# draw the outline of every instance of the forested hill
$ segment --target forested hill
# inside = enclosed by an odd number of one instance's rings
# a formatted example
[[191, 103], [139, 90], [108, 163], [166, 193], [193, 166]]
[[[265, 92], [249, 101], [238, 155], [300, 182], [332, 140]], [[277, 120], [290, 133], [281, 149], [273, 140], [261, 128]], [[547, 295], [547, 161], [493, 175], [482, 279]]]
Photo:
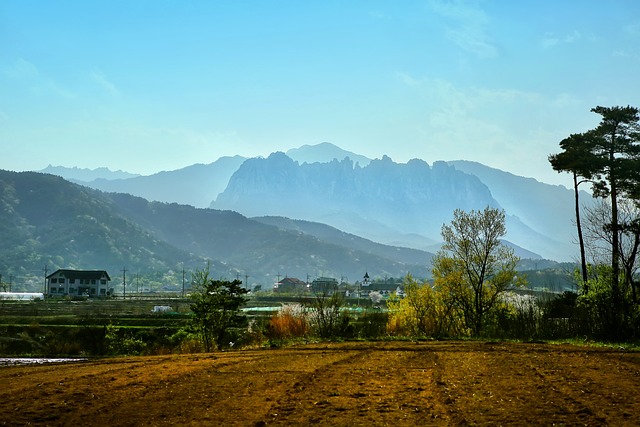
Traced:
[[[420, 251], [421, 259], [414, 256], [386, 256], [373, 241], [359, 246], [346, 241], [334, 241], [322, 240], [310, 234], [284, 229], [247, 218], [237, 212], [195, 208], [191, 206], [153, 202], [125, 194], [108, 194], [110, 198], [127, 217], [151, 231], [157, 237], [183, 250], [211, 259], [218, 260], [236, 269], [240, 275], [248, 275], [262, 283], [273, 283], [278, 274], [302, 278], [322, 276], [360, 278], [367, 270], [378, 276], [402, 277], [410, 272], [420, 277], [426, 277], [429, 273], [431, 254]], [[396, 248], [387, 246], [387, 253], [394, 253]]]
[[180, 261], [202, 266], [203, 259], [195, 254], [190, 254], [159, 239], [150, 232], [122, 215], [118, 206], [97, 191], [71, 183], [56, 176], [30, 172], [19, 173], [0, 171], [0, 272], [24, 279], [43, 276], [42, 270], [46, 265], [50, 272], [58, 268], [105, 269], [113, 275], [125, 266], [133, 271], [167, 270], [175, 267]]

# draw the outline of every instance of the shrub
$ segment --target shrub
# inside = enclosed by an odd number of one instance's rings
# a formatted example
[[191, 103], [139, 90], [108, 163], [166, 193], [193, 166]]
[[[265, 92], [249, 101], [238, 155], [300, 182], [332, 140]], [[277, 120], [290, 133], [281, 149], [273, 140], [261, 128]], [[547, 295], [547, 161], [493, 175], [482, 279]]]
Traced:
[[308, 313], [305, 307], [299, 304], [284, 304], [277, 313], [272, 316], [267, 325], [266, 330], [266, 336], [273, 343], [280, 343], [285, 340], [295, 338], [305, 337], [309, 334], [310, 328], [308, 317]]
[[387, 331], [387, 326], [389, 319], [388, 313], [378, 309], [370, 309], [363, 312], [356, 324], [356, 334], [361, 338], [377, 338], [385, 335]]
[[348, 312], [344, 310], [344, 297], [337, 292], [330, 295], [324, 293], [316, 296], [309, 304], [309, 322], [316, 335], [322, 338], [329, 338], [348, 337], [353, 335], [353, 328], [350, 322], [350, 317]]

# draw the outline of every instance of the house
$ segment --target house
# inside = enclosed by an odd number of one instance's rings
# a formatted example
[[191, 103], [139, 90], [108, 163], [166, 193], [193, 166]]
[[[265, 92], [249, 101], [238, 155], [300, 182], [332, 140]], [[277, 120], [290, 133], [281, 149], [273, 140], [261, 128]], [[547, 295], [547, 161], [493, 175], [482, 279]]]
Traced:
[[103, 270], [82, 270], [60, 269], [46, 277], [46, 296], [78, 296], [101, 297], [113, 295], [114, 290], [110, 285], [111, 280], [107, 272]]
[[286, 277], [273, 285], [273, 291], [280, 293], [302, 293], [306, 291], [307, 286], [306, 282], [296, 278]]
[[338, 290], [339, 285], [338, 281], [334, 278], [320, 277], [314, 280], [313, 280], [310, 286], [312, 293], [321, 293], [332, 294]]
[[388, 297], [394, 292], [398, 295], [403, 295], [403, 287], [401, 283], [394, 282], [380, 281], [369, 282], [364, 280], [360, 287], [360, 297], [368, 297], [371, 292], [376, 292], [380, 293], [384, 297]]

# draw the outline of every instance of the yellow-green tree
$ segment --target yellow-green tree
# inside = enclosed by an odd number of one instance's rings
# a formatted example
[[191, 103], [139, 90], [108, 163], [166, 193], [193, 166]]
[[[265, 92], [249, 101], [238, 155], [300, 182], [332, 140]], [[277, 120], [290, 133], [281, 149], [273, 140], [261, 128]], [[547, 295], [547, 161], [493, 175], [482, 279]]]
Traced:
[[516, 274], [515, 267], [519, 260], [514, 254], [513, 250], [502, 243], [501, 238], [506, 234], [505, 217], [504, 211], [494, 208], [488, 207], [481, 211], [467, 212], [457, 209], [450, 225], [443, 225], [441, 233], [444, 241], [441, 251], [433, 258], [433, 273], [436, 288], [441, 292], [445, 305], [451, 305], [462, 314], [466, 326], [473, 336], [480, 336], [489, 313], [500, 303], [501, 295], [515, 284]]
[[394, 293], [387, 303], [389, 310], [388, 330], [393, 333], [405, 335], [420, 336], [430, 336], [439, 337], [458, 334], [460, 328], [459, 316], [455, 315], [453, 306], [444, 299], [442, 294], [428, 283], [419, 283], [409, 274], [405, 279], [403, 285], [405, 294], [401, 297]]

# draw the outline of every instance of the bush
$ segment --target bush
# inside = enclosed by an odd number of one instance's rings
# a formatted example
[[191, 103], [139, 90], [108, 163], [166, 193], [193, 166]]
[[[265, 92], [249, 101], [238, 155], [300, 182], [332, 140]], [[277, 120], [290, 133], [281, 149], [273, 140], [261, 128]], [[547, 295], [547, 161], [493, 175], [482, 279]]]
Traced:
[[281, 345], [283, 341], [294, 338], [299, 338], [307, 336], [310, 331], [310, 327], [308, 317], [308, 313], [305, 307], [299, 304], [287, 304], [282, 306], [278, 312], [271, 317], [266, 327], [265, 335], [273, 345]]
[[350, 317], [348, 312], [344, 310], [344, 297], [338, 293], [333, 293], [331, 296], [324, 293], [316, 296], [309, 304], [309, 322], [316, 335], [321, 338], [327, 338], [331, 339], [338, 338], [345, 338], [353, 335], [353, 328], [350, 322]]
[[130, 329], [123, 328], [119, 328], [113, 325], [108, 325], [105, 337], [108, 353], [112, 355], [141, 355], [148, 345]]
[[364, 312], [355, 323], [356, 335], [361, 338], [378, 338], [386, 335], [389, 318], [388, 313], [378, 309], [369, 309]]

